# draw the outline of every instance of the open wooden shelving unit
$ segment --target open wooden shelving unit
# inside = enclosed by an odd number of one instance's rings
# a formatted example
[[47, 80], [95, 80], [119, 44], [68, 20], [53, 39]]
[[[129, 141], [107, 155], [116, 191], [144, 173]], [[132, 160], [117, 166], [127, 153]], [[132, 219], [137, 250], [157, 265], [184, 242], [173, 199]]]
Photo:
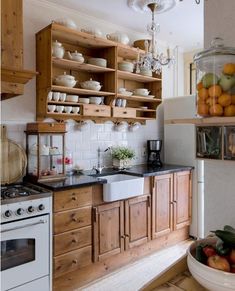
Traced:
[[[124, 60], [135, 61], [140, 53], [144, 52], [135, 48], [82, 32], [62, 26], [58, 24], [53, 23], [36, 33], [36, 40], [37, 70], [39, 74], [37, 77], [37, 120], [40, 121], [48, 117], [58, 120], [72, 119], [77, 120], [90, 119], [96, 122], [102, 122], [109, 120], [116, 122], [123, 120], [130, 122], [140, 121], [143, 125], [146, 120], [152, 120], [156, 119], [156, 108], [161, 102], [161, 75], [154, 75], [151, 77], [142, 75], [118, 70], [118, 62]], [[50, 91], [79, 95], [80, 97], [97, 96], [104, 96], [104, 105], [86, 104], [48, 100], [47, 97]], [[72, 88], [55, 85], [53, 81], [55, 77], [64, 73], [73, 75], [78, 82], [76, 87]], [[147, 88], [155, 98], [136, 96], [132, 96], [128, 97], [117, 93], [119, 87], [124, 87], [128, 90], [133, 90], [137, 88]], [[47, 112], [47, 104], [76, 106], [80, 106], [80, 110], [79, 114], [67, 113]], [[79, 87], [79, 83], [91, 79], [99, 81], [102, 86], [102, 91], [96, 91], [83, 89]], [[61, 42], [66, 51], [63, 60], [52, 56], [52, 43], [56, 40]], [[80, 63], [67, 58], [67, 51], [75, 51], [75, 50], [83, 54], [86, 62]], [[107, 59], [107, 67], [102, 67], [89, 64], [86, 61], [91, 57], [99, 57]], [[126, 107], [115, 107], [116, 98], [126, 99]]]
[[200, 118], [182, 119], [177, 119], [165, 120], [165, 124], [188, 124], [203, 125], [207, 126], [208, 125], [235, 125], [235, 117], [210, 117], [206, 118]]

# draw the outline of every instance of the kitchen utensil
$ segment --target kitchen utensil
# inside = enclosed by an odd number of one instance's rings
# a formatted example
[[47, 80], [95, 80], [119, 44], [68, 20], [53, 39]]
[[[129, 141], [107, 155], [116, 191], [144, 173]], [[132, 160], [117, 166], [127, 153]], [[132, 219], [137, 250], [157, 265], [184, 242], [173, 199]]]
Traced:
[[121, 43], [126, 45], [129, 44], [130, 40], [127, 34], [120, 32], [113, 32], [115, 33], [107, 34], [106, 37], [107, 39]]
[[66, 18], [61, 18], [51, 21], [56, 23], [72, 29], [77, 29], [77, 25], [76, 24], [72, 19]]
[[74, 52], [67, 51], [68, 57], [71, 61], [72, 60], [76, 61], [80, 63], [83, 63], [84, 62], [84, 58], [81, 53], [80, 53], [75, 50]]
[[102, 87], [98, 81], [94, 81], [91, 79], [80, 83], [81, 87], [84, 89], [92, 90], [97, 91], [99, 91], [101, 88]]
[[148, 89], [144, 88], [137, 88], [139, 89], [135, 89], [134, 92], [135, 95], [144, 96], [148, 96], [148, 95], [150, 91]]
[[47, 107], [49, 112], [54, 112], [56, 108], [56, 105], [48, 105]]
[[58, 105], [56, 106], [56, 110], [58, 113], [62, 113], [64, 109], [64, 106], [60, 106]]
[[63, 45], [62, 47], [62, 43], [61, 43], [56, 40], [54, 40], [56, 41], [52, 43], [52, 55], [55, 57], [62, 59], [64, 55], [65, 51]]
[[102, 100], [102, 98], [100, 97], [94, 96], [96, 97], [89, 97], [91, 105], [92, 104], [96, 104], [97, 105], [101, 104]]
[[27, 159], [26, 154], [23, 148], [18, 144], [11, 140], [7, 138], [6, 126], [5, 125], [1, 125], [1, 140], [0, 138], [1, 144], [1, 184], [8, 184], [13, 183], [17, 181], [24, 175], [27, 164]]
[[66, 100], [66, 101], [71, 102], [78, 102], [79, 96], [77, 95], [67, 95]]
[[75, 86], [77, 82], [75, 79], [75, 77], [71, 75], [67, 75], [65, 71], [63, 75], [60, 75], [54, 78], [54, 81], [56, 85], [70, 87], [70, 88]]
[[64, 111], [67, 113], [71, 113], [72, 110], [72, 106], [64, 106]]
[[83, 97], [79, 97], [79, 103], [88, 104], [90, 103], [90, 99], [88, 98]]
[[66, 93], [60, 93], [59, 101], [60, 100], [62, 102], [64, 102], [66, 99]]
[[88, 64], [90, 64], [103, 67], [107, 67], [107, 60], [102, 58], [89, 58], [88, 60]]
[[60, 92], [53, 92], [53, 98], [51, 98], [55, 101], [59, 101], [60, 96]]

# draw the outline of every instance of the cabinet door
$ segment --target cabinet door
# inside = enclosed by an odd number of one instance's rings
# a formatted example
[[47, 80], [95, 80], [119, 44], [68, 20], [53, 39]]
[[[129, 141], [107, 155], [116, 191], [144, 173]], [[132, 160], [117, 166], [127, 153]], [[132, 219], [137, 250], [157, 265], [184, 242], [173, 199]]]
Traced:
[[154, 178], [154, 182], [152, 202], [152, 237], [153, 239], [166, 234], [172, 230], [172, 222], [173, 204], [172, 199], [173, 201], [173, 174], [169, 174], [165, 175], [161, 175]]
[[150, 233], [150, 195], [145, 195], [130, 199], [125, 201], [125, 250], [139, 245], [148, 242], [150, 239], [151, 234]]
[[94, 229], [93, 227], [94, 235], [94, 261], [100, 261], [109, 257], [116, 254], [121, 253], [124, 249], [124, 207], [122, 201], [118, 201], [116, 202], [110, 203], [93, 208], [93, 216]]
[[173, 199], [174, 207], [174, 229], [176, 230], [186, 226], [190, 224], [191, 216], [191, 172], [189, 171], [184, 171], [182, 172], [174, 173], [174, 195]]

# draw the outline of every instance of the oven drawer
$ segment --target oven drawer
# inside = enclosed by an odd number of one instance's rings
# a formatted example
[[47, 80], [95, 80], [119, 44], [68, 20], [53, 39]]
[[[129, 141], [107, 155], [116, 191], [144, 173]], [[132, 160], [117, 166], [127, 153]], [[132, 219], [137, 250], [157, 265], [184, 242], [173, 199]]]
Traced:
[[56, 213], [54, 215], [54, 234], [58, 234], [67, 231], [75, 229], [86, 226], [91, 225], [91, 206], [87, 207], [85, 207], [74, 210], [72, 210]]
[[54, 258], [54, 277], [56, 277], [61, 276], [61, 275], [75, 270], [90, 264], [92, 261], [92, 246], [88, 246], [74, 251], [72, 251], [66, 254], [58, 256]]
[[67, 252], [83, 247], [90, 245], [91, 245], [92, 241], [92, 233], [91, 226], [87, 226], [79, 229], [56, 235], [54, 235], [54, 256], [60, 255]]
[[131, 118], [135, 118], [136, 116], [136, 109], [132, 108], [127, 108], [117, 107], [113, 107], [112, 110], [112, 116], [114, 117]]
[[92, 187], [82, 187], [84, 188], [80, 188], [63, 191], [55, 192], [54, 195], [54, 212], [55, 212], [72, 209], [85, 206], [88, 206], [92, 204]]

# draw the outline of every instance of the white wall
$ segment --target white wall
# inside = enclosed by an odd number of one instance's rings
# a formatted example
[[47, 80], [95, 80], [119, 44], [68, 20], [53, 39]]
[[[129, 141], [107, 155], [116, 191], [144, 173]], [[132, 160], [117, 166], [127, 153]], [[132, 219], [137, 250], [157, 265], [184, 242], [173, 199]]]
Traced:
[[[96, 151], [99, 146], [104, 149], [108, 146], [117, 144], [128, 145], [135, 149], [138, 157], [135, 163], [137, 164], [145, 161], [145, 157], [141, 156], [147, 139], [152, 139], [163, 138], [163, 114], [160, 106], [157, 121], [148, 121], [146, 125], [136, 132], [114, 132], [112, 123], [97, 125], [92, 122], [89, 123], [89, 129], [85, 132], [79, 132], [72, 122], [68, 127], [70, 132], [67, 135], [67, 146], [74, 154], [75, 164], [86, 169], [90, 168], [97, 163], [96, 158]], [[35, 33], [50, 23], [54, 19], [65, 17], [73, 19], [77, 24], [79, 28], [95, 26], [100, 28], [105, 34], [115, 31], [124, 31], [130, 36], [132, 40], [144, 38], [144, 36], [107, 22], [73, 10], [50, 3], [45, 0], [23, 0], [24, 8], [24, 63], [26, 69], [36, 69], [35, 58]], [[2, 123], [8, 124], [8, 135], [14, 140], [24, 145], [25, 135], [24, 137], [25, 124], [28, 122], [34, 122], [36, 118], [36, 80], [34, 79], [25, 86], [25, 94], [5, 101], [1, 102]], [[173, 69], [164, 68], [163, 75], [163, 97], [174, 96], [173, 87]], [[162, 49], [166, 49], [164, 42], [158, 41]]]
[[[209, 161], [205, 161], [205, 207], [206, 211], [205, 216], [205, 236], [211, 230], [216, 228], [223, 227], [224, 223], [228, 224], [235, 225], [235, 213], [234, 209], [235, 201], [235, 166], [234, 162]], [[229, 0], [223, 1], [219, 0], [215, 0], [211, 1], [205, 1], [205, 30], [204, 37], [205, 47], [208, 48], [212, 39], [215, 37], [223, 37], [226, 46], [231, 46], [235, 47], [235, 33], [234, 35], [235, 19], [234, 15], [235, 7], [235, 0]]]

